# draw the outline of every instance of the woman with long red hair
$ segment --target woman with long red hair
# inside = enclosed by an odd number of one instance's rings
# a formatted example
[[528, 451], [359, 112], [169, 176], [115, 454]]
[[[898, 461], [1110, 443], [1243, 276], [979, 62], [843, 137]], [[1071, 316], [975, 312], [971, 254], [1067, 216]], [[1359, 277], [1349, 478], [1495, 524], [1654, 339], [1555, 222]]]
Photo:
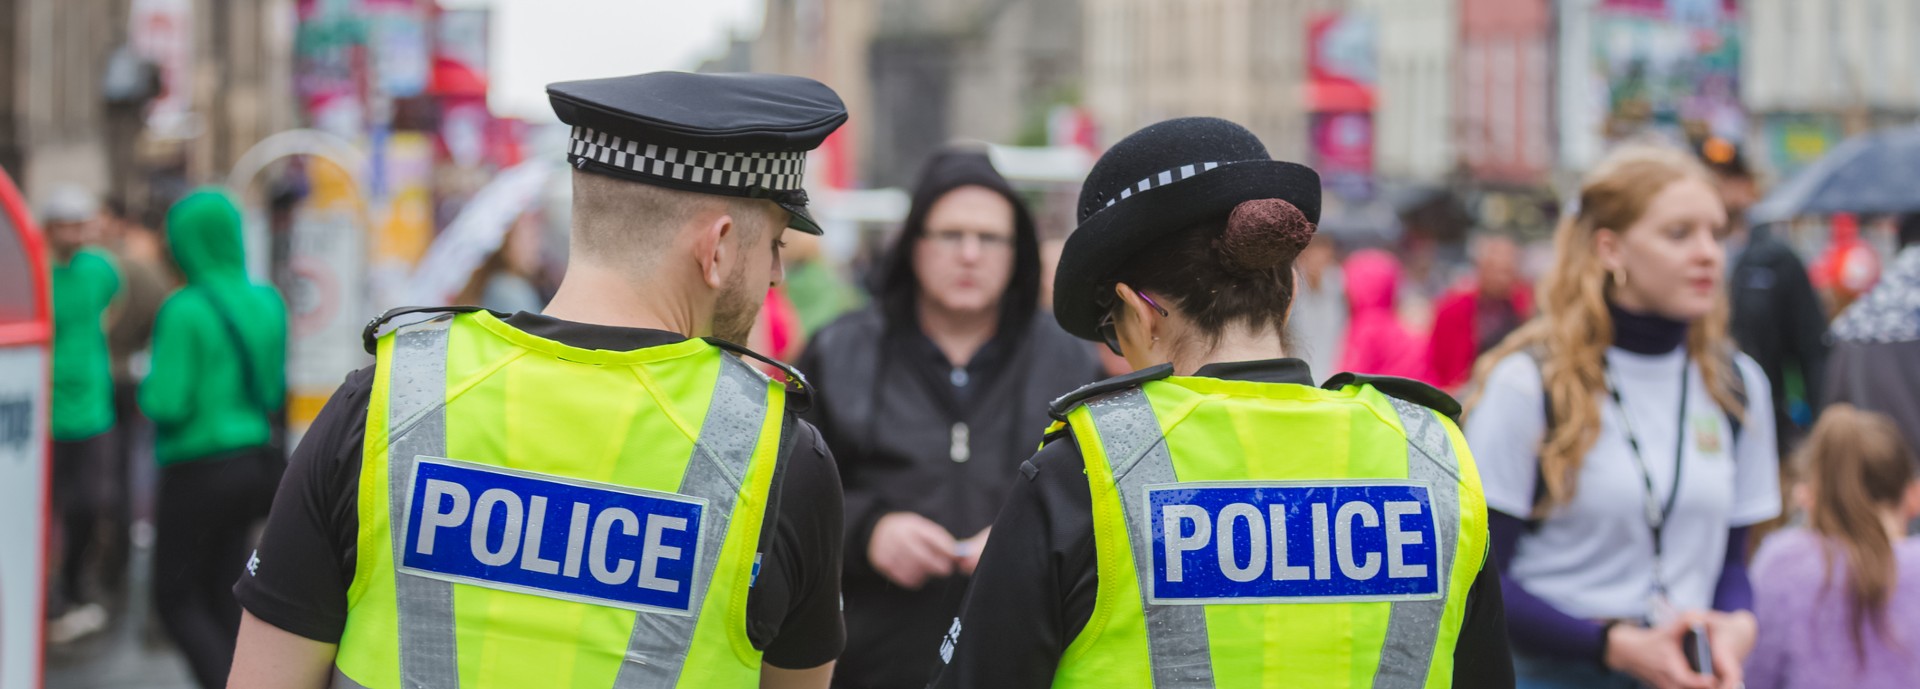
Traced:
[[[1549, 689], [1651, 686], [1657, 689], [1735, 689], [1756, 631], [1744, 550], [1747, 526], [1775, 517], [1780, 507], [1773, 421], [1766, 377], [1751, 359], [1735, 352], [1728, 331], [1724, 278], [1727, 214], [1704, 167], [1682, 151], [1642, 146], [1618, 150], [1591, 171], [1555, 234], [1555, 266], [1544, 275], [1537, 316], [1481, 359], [1464, 431], [1479, 463], [1488, 506], [1492, 556], [1499, 565], [1519, 687]], [[1706, 634], [1706, 658], [1688, 662], [1689, 632]]]

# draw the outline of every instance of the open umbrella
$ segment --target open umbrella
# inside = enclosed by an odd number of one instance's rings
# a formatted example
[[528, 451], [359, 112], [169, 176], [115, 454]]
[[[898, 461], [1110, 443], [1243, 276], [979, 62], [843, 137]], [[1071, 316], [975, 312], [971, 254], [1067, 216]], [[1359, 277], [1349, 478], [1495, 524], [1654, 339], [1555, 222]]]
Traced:
[[1920, 211], [1920, 125], [1869, 133], [1847, 140], [1781, 185], [1749, 211], [1749, 219], [1755, 225], [1788, 220], [1799, 216], [1837, 213], [1884, 214]]
[[533, 204], [557, 166], [551, 159], [533, 159], [500, 172], [474, 195], [460, 213], [434, 241], [409, 278], [407, 289], [409, 305], [437, 306], [448, 304], [489, 256], [499, 249], [514, 221]]

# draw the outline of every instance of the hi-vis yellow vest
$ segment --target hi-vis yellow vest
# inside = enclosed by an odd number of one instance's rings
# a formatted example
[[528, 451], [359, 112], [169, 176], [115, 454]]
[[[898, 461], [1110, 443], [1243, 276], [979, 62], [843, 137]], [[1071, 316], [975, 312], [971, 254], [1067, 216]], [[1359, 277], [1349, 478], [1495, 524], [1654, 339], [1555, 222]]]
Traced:
[[779, 452], [786, 389], [699, 338], [630, 352], [578, 349], [528, 334], [483, 312], [439, 317], [380, 338], [359, 483], [357, 562], [350, 590], [348, 618], [336, 659], [334, 687], [469, 689], [536, 687], [757, 687], [762, 657], [746, 637], [746, 609], [761, 528]]
[[1386, 395], [1367, 384], [1327, 390], [1297, 385], [1174, 376], [1106, 393], [1074, 406], [1065, 418], [1083, 454], [1091, 492], [1099, 584], [1094, 613], [1065, 651], [1054, 687], [1187, 689], [1208, 688], [1448, 687], [1468, 590], [1484, 563], [1488, 539], [1484, 495], [1464, 439], [1452, 421], [1431, 409]]

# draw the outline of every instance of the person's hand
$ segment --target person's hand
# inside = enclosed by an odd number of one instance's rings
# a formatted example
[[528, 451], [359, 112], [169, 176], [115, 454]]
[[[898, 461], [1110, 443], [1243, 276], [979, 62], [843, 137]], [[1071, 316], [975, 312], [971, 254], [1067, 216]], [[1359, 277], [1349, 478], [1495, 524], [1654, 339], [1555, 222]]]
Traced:
[[1616, 624], [1608, 630], [1605, 663], [1607, 667], [1627, 674], [1657, 689], [1716, 689], [1712, 679], [1691, 670], [1682, 651], [1682, 639], [1688, 628], [1688, 619], [1678, 619], [1655, 628], [1644, 628], [1626, 624]]
[[895, 512], [883, 516], [874, 526], [868, 549], [869, 561], [879, 573], [894, 584], [910, 590], [919, 590], [928, 579], [951, 576], [955, 563], [955, 540], [944, 528], [920, 515], [909, 512]]
[[1717, 683], [1715, 689], [1738, 689], [1743, 686], [1744, 663], [1753, 650], [1757, 633], [1757, 622], [1754, 615], [1747, 611], [1705, 613], [1705, 620]]
[[989, 526], [977, 534], [958, 543], [955, 564], [961, 574], [971, 576], [977, 568], [981, 554], [986, 546], [992, 527]]

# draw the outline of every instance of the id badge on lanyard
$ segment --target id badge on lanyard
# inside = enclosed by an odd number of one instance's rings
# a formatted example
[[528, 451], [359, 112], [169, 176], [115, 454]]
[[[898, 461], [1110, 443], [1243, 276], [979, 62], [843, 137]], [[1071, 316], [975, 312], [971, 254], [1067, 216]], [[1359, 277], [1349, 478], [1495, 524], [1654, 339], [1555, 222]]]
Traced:
[[1654, 488], [1652, 474], [1633, 429], [1617, 383], [1610, 370], [1606, 373], [1609, 391], [1620, 415], [1622, 426], [1636, 466], [1643, 480], [1644, 496], [1644, 515], [1652, 540], [1652, 572], [1653, 584], [1648, 603], [1648, 622], [1656, 626], [1677, 616], [1678, 612], [1671, 603], [1664, 577], [1663, 559], [1665, 526], [1676, 504], [1681, 482], [1686, 432], [1686, 410], [1690, 381], [1690, 362], [1682, 356], [1681, 386], [1675, 430], [1674, 472], [1671, 486], [1664, 501], [1660, 500]]

